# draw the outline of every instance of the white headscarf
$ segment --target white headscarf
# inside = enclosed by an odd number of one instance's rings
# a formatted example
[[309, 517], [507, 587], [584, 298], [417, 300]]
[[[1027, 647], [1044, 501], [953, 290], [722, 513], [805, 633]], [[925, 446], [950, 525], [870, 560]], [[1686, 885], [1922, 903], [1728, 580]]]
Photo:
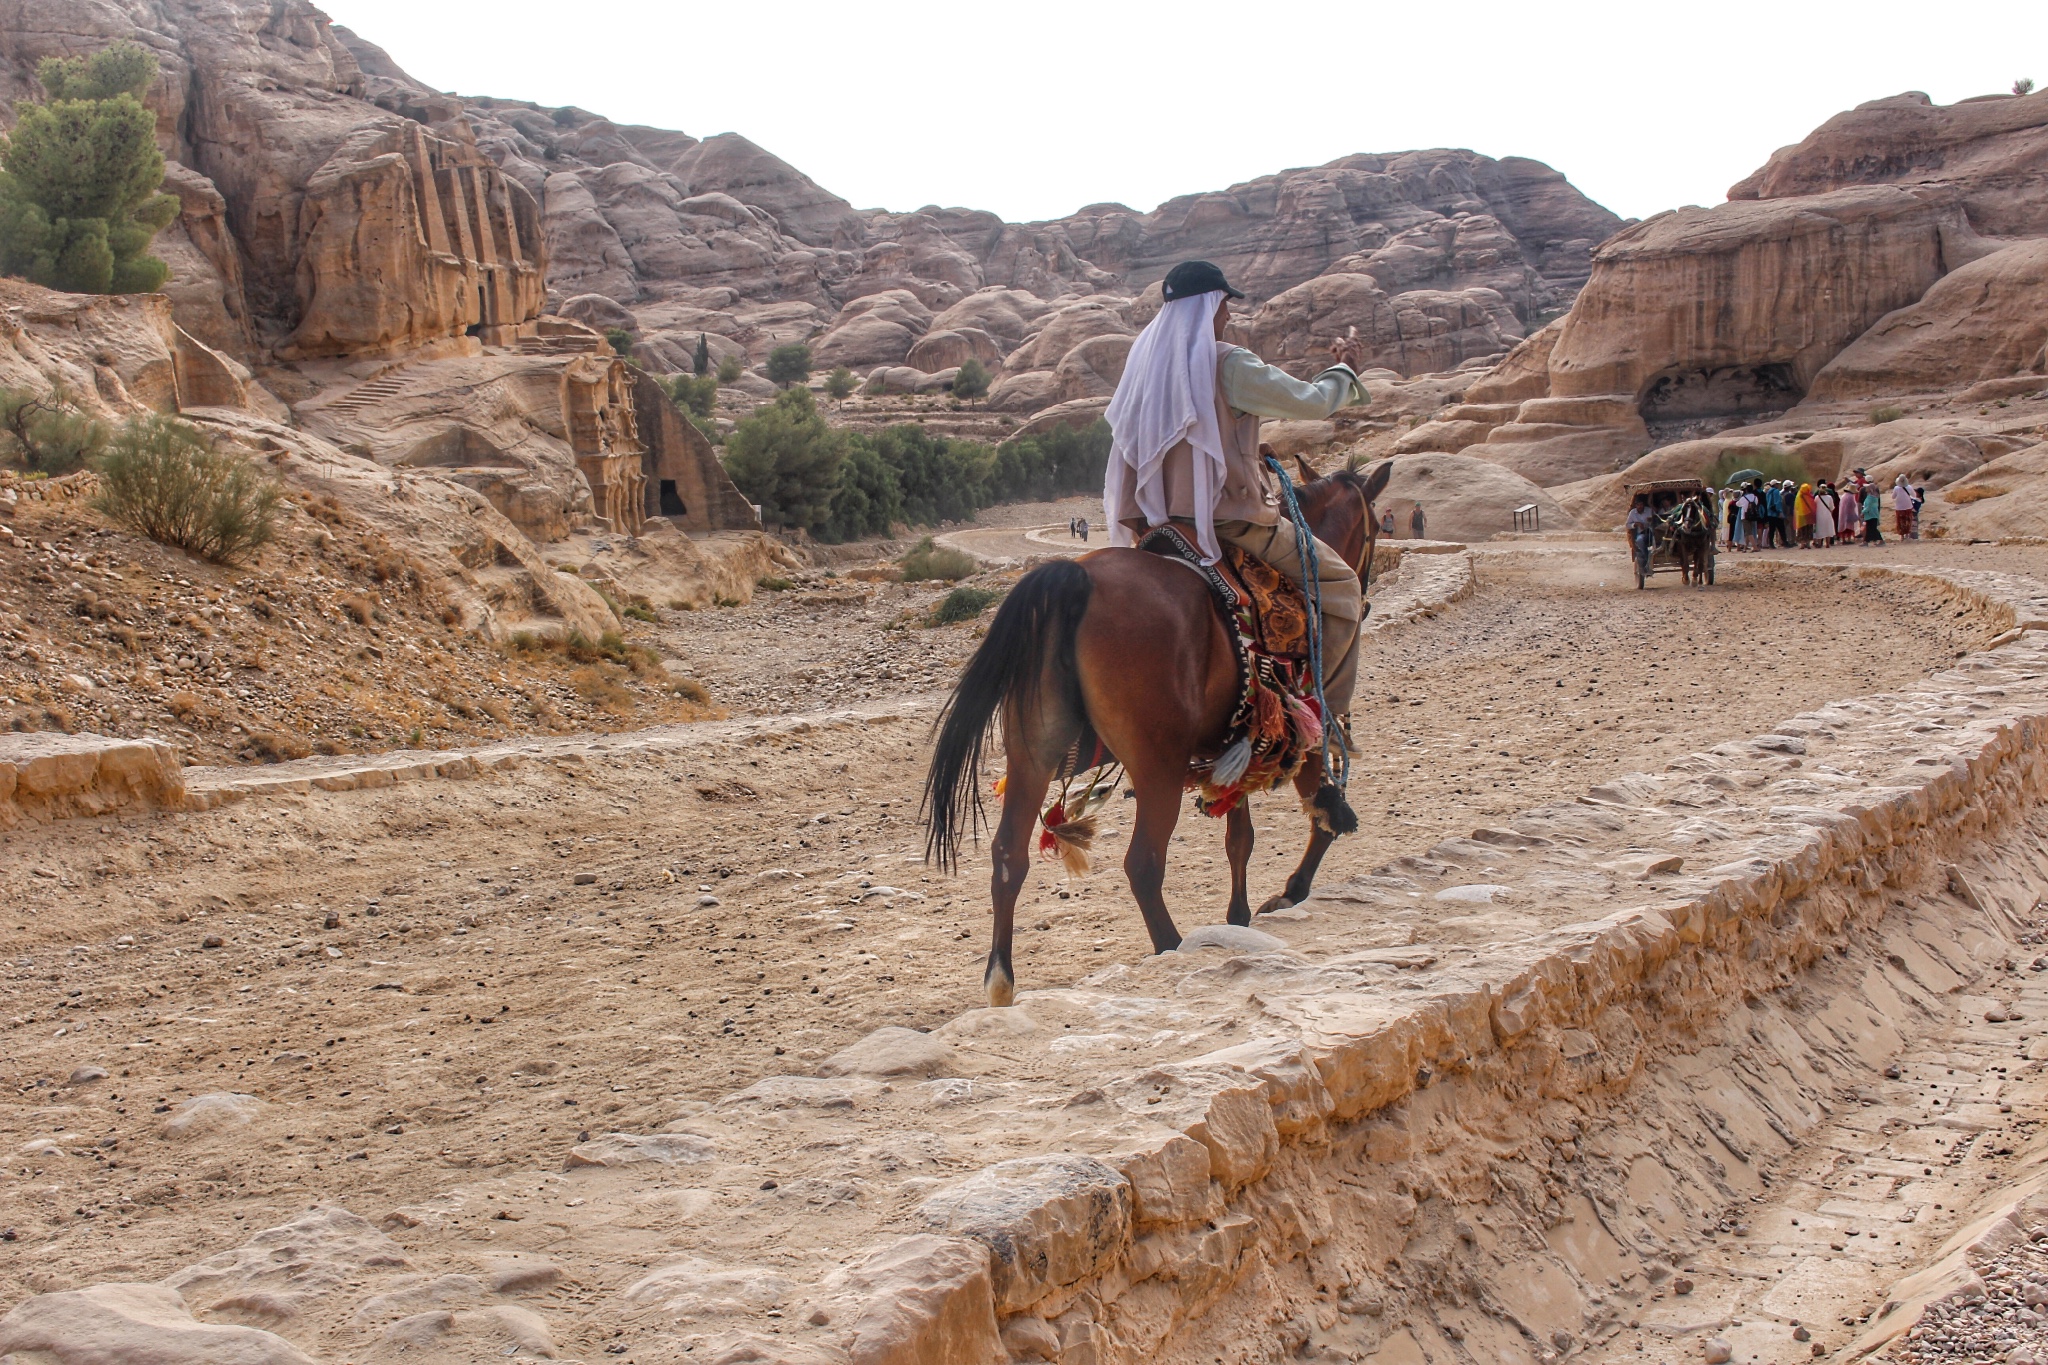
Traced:
[[1196, 531], [1201, 552], [1210, 561], [1221, 557], [1214, 529], [1214, 510], [1225, 479], [1225, 463], [1215, 401], [1218, 355], [1213, 319], [1223, 291], [1169, 301], [1135, 340], [1106, 415], [1114, 436], [1105, 489], [1105, 503], [1112, 545], [1131, 546], [1136, 537], [1118, 518], [1124, 494], [1134, 486], [1136, 504], [1152, 527], [1169, 520], [1163, 466], [1165, 455], [1183, 439], [1192, 446]]

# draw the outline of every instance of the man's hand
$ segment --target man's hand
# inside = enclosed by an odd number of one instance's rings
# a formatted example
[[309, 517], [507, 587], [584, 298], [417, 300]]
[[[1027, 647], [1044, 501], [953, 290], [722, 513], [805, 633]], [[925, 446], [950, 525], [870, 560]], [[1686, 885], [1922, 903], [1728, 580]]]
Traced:
[[1360, 368], [1363, 354], [1363, 344], [1357, 336], [1357, 330], [1355, 326], [1348, 328], [1345, 336], [1332, 343], [1330, 350], [1336, 363], [1348, 366], [1356, 373]]

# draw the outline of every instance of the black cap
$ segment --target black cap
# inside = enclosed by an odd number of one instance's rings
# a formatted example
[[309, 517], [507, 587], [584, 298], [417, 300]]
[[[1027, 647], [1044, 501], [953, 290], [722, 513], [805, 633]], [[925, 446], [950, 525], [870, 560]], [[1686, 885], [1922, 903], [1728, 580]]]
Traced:
[[1210, 262], [1197, 260], [1184, 262], [1176, 266], [1165, 276], [1162, 286], [1164, 299], [1169, 302], [1184, 298], [1220, 291], [1233, 298], [1244, 298], [1243, 293], [1230, 286], [1219, 267]]

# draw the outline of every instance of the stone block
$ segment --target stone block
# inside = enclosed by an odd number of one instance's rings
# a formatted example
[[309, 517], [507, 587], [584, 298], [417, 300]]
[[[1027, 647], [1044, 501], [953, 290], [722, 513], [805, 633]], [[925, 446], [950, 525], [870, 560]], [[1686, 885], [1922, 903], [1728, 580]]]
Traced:
[[850, 1365], [979, 1365], [1002, 1357], [1003, 1345], [996, 1323], [990, 1247], [979, 1241], [918, 1234], [873, 1252], [841, 1274], [840, 1283], [859, 1294], [864, 1305], [854, 1320], [846, 1350]]
[[36, 1362], [40, 1365], [292, 1365], [314, 1365], [313, 1359], [280, 1336], [257, 1328], [202, 1323], [193, 1318], [181, 1294], [158, 1285], [111, 1283], [80, 1290], [38, 1295], [22, 1303], [0, 1320], [0, 1357]]
[[1168, 1131], [1143, 1146], [1109, 1159], [1131, 1184], [1134, 1219], [1139, 1227], [1177, 1224], [1214, 1218], [1223, 1210], [1222, 1191], [1211, 1178], [1211, 1156], [1208, 1147], [1183, 1133]]
[[1112, 1167], [1090, 1156], [1053, 1156], [1001, 1162], [931, 1197], [922, 1207], [930, 1225], [986, 1243], [998, 1311], [1013, 1312], [1027, 1308], [1050, 1292], [1084, 1278], [1122, 1250], [1130, 1235], [1133, 1195], [1128, 1181]]
[[955, 1053], [945, 1041], [931, 1034], [896, 1026], [885, 1026], [874, 1031], [824, 1061], [820, 1066], [822, 1076], [927, 1077], [943, 1074], [955, 1066]]

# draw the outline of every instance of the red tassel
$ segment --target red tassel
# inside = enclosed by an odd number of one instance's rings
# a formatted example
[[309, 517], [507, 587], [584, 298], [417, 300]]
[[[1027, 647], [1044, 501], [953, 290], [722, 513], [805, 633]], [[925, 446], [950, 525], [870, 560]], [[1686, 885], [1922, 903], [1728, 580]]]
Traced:
[[1049, 828], [1041, 831], [1038, 841], [1038, 851], [1041, 856], [1048, 857], [1054, 856], [1058, 849], [1058, 838]]

